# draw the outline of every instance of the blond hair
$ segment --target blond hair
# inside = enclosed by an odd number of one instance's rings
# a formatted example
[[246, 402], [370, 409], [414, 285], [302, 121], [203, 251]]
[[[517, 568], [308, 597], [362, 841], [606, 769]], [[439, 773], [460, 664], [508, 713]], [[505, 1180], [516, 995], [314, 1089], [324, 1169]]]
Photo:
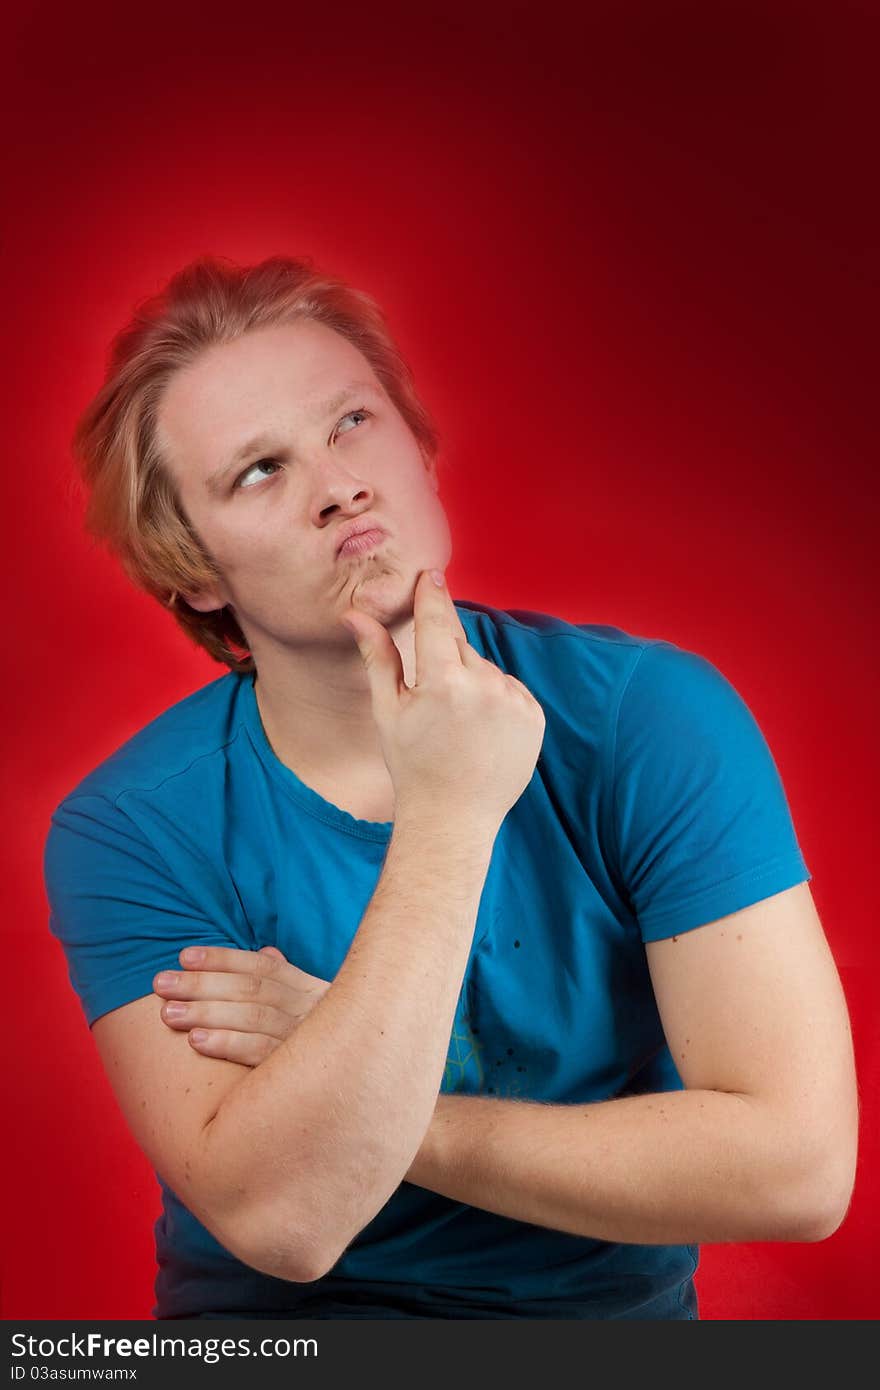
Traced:
[[392, 338], [385, 316], [372, 297], [315, 268], [310, 260], [275, 256], [248, 267], [208, 254], [177, 271], [158, 293], [138, 303], [131, 319], [112, 339], [104, 383], [78, 419], [72, 439], [73, 456], [86, 491], [85, 527], [89, 535], [115, 553], [132, 582], [167, 606], [189, 638], [236, 672], [254, 671], [255, 665], [243, 633], [230, 607], [205, 613], [192, 609], [181, 596], [223, 579], [220, 570], [192, 528], [179, 501], [176, 485], [158, 447], [156, 426], [158, 403], [172, 375], [210, 346], [234, 340], [251, 329], [303, 319], [321, 322], [349, 340], [366, 358], [385, 391], [413, 433], [426, 460], [435, 460], [440, 436], [416, 394], [412, 374]]

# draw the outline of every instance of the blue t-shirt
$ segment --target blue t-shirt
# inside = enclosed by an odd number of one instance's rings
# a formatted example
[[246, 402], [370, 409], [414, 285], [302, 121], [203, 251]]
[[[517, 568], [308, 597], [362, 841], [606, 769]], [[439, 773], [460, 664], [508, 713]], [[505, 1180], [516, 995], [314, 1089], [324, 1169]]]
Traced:
[[[709, 660], [664, 640], [633, 636], [620, 629], [461, 600], [455, 605], [472, 647], [530, 688], [547, 716], [543, 745], [532, 779], [501, 825], [493, 850], [450, 1040], [442, 1091], [570, 1104], [683, 1087], [662, 1030], [643, 944], [690, 930], [809, 879], [778, 770], [759, 726], [741, 696]], [[61, 801], [52, 816], [43, 860], [52, 932], [64, 946], [71, 981], [89, 1021], [151, 992], [156, 972], [179, 967], [178, 953], [185, 944], [204, 943], [252, 950], [274, 944], [299, 968], [332, 982], [344, 959], [379, 879], [393, 823], [358, 820], [305, 785], [274, 753], [261, 723], [252, 676], [228, 672], [172, 705], [97, 766]], [[154, 1316], [394, 1316], [601, 1318], [694, 1318], [698, 1247], [604, 1242], [502, 1217], [403, 1181], [324, 1278], [303, 1284], [270, 1277], [241, 1263], [216, 1240], [159, 1177], [164, 1209], [155, 1226], [158, 1267]]]

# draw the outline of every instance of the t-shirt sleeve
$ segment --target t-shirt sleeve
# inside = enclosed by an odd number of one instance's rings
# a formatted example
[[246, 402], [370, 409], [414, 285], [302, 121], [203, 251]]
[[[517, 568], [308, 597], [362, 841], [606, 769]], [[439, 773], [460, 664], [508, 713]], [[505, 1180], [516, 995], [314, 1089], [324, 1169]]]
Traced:
[[644, 942], [659, 940], [701, 926], [811, 878], [799, 845], [780, 774], [759, 724], [733, 685], [707, 658], [668, 643], [658, 643], [643, 647], [621, 693], [612, 748], [612, 811], [619, 872]]
[[49, 906], [49, 929], [64, 948], [70, 982], [78, 995], [89, 1027], [100, 1015], [153, 992], [153, 978], [160, 969], [180, 969], [179, 952], [188, 943], [241, 947], [229, 926], [197, 905], [178, 881], [142, 831], [115, 802], [97, 795], [77, 795], [61, 803], [52, 814], [43, 857], [44, 882]]

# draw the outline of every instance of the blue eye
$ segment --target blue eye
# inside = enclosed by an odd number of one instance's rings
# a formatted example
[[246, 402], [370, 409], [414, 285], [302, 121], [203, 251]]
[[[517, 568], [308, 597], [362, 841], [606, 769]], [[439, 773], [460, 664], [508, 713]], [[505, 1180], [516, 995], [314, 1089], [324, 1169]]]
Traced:
[[[280, 466], [278, 462], [271, 458], [261, 459], [250, 465], [238, 476], [233, 485], [234, 489], [246, 490], [256, 484], [244, 484], [243, 481], [252, 470], [269, 466], [276, 469]], [[334, 440], [339, 431], [340, 425], [346, 420], [358, 415], [365, 419], [369, 417], [370, 412], [362, 408], [349, 412], [339, 420], [333, 434]], [[274, 476], [274, 474], [264, 474], [263, 478], [267, 476]], [[257, 478], [255, 482], [259, 483], [263, 479]]]
[[235, 482], [234, 486], [239, 487], [243, 485], [242, 480], [254, 469], [264, 467], [268, 465], [276, 468], [279, 466], [275, 460], [268, 458], [259, 460], [253, 464], [248, 466]]
[[[356, 415], [360, 415], [367, 419], [369, 413], [364, 409], [356, 409], [343, 416], [339, 423], [340, 424], [345, 420], [351, 418]], [[337, 425], [337, 429], [333, 434], [338, 433], [339, 425]]]

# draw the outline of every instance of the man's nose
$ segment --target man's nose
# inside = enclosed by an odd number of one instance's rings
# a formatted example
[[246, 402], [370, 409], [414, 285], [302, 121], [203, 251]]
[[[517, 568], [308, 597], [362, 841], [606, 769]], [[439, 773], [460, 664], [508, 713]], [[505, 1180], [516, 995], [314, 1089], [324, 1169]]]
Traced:
[[316, 467], [313, 477], [313, 498], [315, 507], [322, 515], [326, 515], [339, 508], [346, 509], [356, 504], [362, 504], [373, 497], [373, 489], [368, 481], [353, 473], [337, 461], [323, 462]]

